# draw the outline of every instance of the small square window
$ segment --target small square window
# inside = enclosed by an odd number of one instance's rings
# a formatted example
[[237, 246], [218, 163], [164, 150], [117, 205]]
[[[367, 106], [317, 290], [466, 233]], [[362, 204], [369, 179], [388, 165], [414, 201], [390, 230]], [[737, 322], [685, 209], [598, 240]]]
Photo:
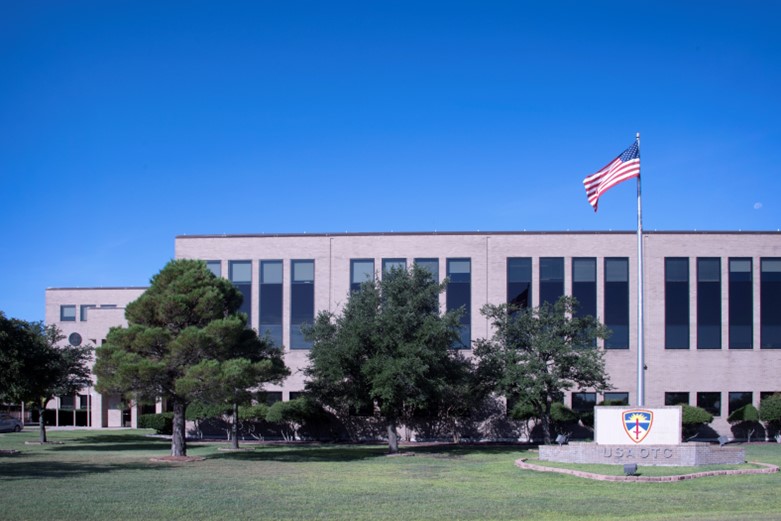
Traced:
[[596, 392], [581, 392], [579, 393], [572, 393], [572, 410], [579, 413], [586, 412], [592, 412], [596, 403]]
[[697, 392], [697, 406], [705, 410], [715, 416], [721, 416], [721, 392]]
[[689, 392], [665, 392], [665, 406], [685, 405], [689, 405]]
[[605, 392], [604, 395], [604, 399], [605, 405], [629, 405], [629, 392]]
[[60, 321], [76, 321], [76, 305], [61, 305], [60, 308]]

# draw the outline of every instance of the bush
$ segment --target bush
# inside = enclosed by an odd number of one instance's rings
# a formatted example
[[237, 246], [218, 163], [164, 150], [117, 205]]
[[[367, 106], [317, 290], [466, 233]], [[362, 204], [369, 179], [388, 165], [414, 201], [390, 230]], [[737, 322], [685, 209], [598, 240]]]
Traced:
[[765, 423], [778, 425], [781, 421], [781, 394], [774, 394], [767, 397], [760, 402], [759, 419]]
[[684, 438], [690, 438], [695, 436], [701, 426], [711, 423], [713, 420], [713, 415], [705, 410], [699, 407], [682, 404], [682, 428]]
[[156, 414], [148, 414], [140, 415], [138, 419], [138, 428], [150, 428], [155, 430], [157, 434], [171, 435], [173, 431], [173, 413], [169, 412]]

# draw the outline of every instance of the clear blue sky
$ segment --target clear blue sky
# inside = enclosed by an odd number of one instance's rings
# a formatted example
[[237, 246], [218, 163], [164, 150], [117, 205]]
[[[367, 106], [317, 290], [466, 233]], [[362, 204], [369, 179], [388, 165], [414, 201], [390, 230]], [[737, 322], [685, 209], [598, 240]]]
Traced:
[[567, 2], [299, 2], [50, 1], [4, 2], [0, 16], [0, 216], [5, 234], [0, 254], [0, 311], [27, 320], [43, 319], [46, 287], [144, 285], [172, 256], [177, 234], [378, 231], [565, 230], [635, 229], [635, 181], [611, 189], [594, 215], [580, 181], [630, 146], [636, 132], [641, 132], [644, 225], [647, 230], [777, 230], [781, 225], [779, 129], [781, 121], [781, 3], [773, 1]]

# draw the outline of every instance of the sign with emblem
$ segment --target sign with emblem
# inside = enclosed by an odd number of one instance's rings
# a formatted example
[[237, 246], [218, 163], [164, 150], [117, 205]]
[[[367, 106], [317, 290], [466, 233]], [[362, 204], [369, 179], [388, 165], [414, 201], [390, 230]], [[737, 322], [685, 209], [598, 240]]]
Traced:
[[649, 410], [636, 409], [622, 411], [622, 424], [625, 432], [634, 443], [639, 443], [643, 441], [649, 433], [653, 424], [653, 412]]
[[597, 444], [606, 445], [644, 446], [649, 445], [676, 445], [681, 443], [682, 435], [682, 410], [681, 406], [659, 407], [599, 406], [594, 408], [595, 416], [595, 426], [594, 439]]

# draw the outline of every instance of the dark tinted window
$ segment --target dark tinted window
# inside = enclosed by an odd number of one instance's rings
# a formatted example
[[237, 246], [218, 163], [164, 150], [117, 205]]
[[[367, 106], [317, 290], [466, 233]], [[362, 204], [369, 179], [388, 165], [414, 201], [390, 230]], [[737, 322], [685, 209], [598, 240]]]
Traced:
[[580, 413], [593, 411], [594, 407], [596, 404], [596, 393], [592, 392], [579, 392], [577, 393], [572, 393], [572, 410]]
[[744, 406], [752, 403], [753, 397], [753, 392], [729, 392], [729, 403], [728, 414], [731, 414], [737, 410]]
[[722, 345], [721, 338], [721, 328], [722, 324], [721, 315], [721, 258], [697, 258], [697, 348], [702, 349], [720, 349]]
[[446, 302], [448, 311], [461, 309], [462, 312], [460, 320], [460, 343], [454, 347], [462, 349], [471, 349], [471, 259], [447, 259], [447, 276], [449, 280], [446, 292]]
[[665, 392], [665, 406], [670, 406], [686, 404], [687, 406], [689, 403], [689, 392]]
[[781, 348], [781, 258], [761, 258], [760, 316], [761, 348]]
[[697, 392], [697, 406], [707, 411], [715, 416], [721, 416], [721, 392]]
[[435, 282], [439, 283], [439, 260], [434, 258], [418, 258], [413, 261], [420, 268], [422, 268], [428, 271], [432, 274], [432, 278]]
[[518, 308], [527, 308], [531, 306], [532, 298], [531, 292], [532, 272], [531, 258], [507, 258], [507, 303]]
[[540, 306], [546, 303], [553, 305], [564, 293], [564, 259], [560, 257], [541, 257], [539, 266], [540, 288]]
[[753, 301], [752, 278], [752, 258], [729, 258], [729, 347], [733, 349], [750, 349], [753, 345]]
[[259, 332], [261, 336], [267, 335], [277, 347], [283, 346], [283, 324], [282, 320], [283, 310], [283, 261], [260, 261]]
[[248, 325], [252, 321], [252, 303], [251, 298], [252, 272], [251, 261], [229, 261], [229, 279], [234, 285], [243, 295], [243, 300], [239, 311], [246, 314], [248, 319]]
[[572, 294], [579, 304], [576, 310], [576, 316], [583, 316], [590, 315], [596, 317], [597, 313], [596, 278], [596, 258], [572, 258]]
[[627, 258], [605, 258], [604, 323], [612, 333], [609, 338], [605, 340], [605, 347], [609, 349], [618, 348], [629, 348], [629, 263]]
[[306, 340], [302, 331], [302, 326], [313, 323], [314, 318], [314, 260], [291, 260], [291, 294], [290, 349], [311, 349], [311, 342]]
[[670, 349], [689, 349], [689, 258], [665, 258], [665, 348]]

